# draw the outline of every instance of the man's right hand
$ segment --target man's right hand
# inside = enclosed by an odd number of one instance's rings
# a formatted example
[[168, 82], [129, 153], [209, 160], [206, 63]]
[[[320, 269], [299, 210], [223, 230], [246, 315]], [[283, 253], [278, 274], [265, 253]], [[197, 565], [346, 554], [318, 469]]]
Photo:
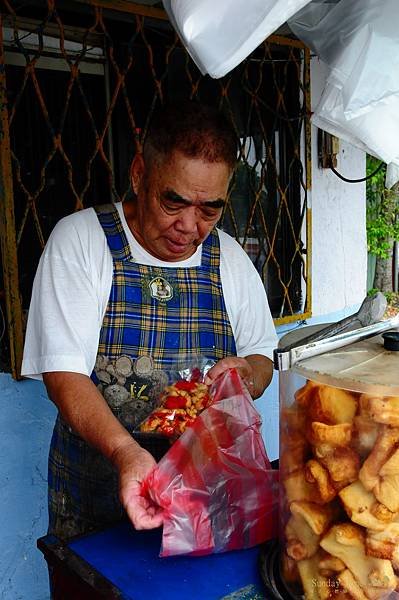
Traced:
[[150, 500], [142, 495], [141, 490], [143, 481], [156, 465], [156, 461], [149, 453], [132, 440], [132, 442], [119, 447], [114, 453], [111, 460], [118, 470], [119, 474], [119, 492], [120, 500], [135, 528], [139, 530], [156, 528], [162, 525], [163, 521], [163, 512], [161, 508], [156, 506], [150, 502]]
[[135, 442], [131, 435], [115, 417], [104, 399], [92, 381], [87, 375], [65, 372], [44, 373], [43, 377], [49, 396], [59, 409], [66, 422], [88, 443], [94, 447], [111, 461], [117, 469], [119, 474], [119, 490], [121, 502], [134, 526], [138, 529], [149, 529], [159, 527], [162, 523], [162, 510], [150, 504], [141, 494], [141, 484], [156, 464], [155, 459]]

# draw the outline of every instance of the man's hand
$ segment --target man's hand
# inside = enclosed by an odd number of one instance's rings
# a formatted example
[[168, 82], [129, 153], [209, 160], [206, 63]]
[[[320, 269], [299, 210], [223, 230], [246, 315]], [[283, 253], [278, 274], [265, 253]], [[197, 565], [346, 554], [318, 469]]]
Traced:
[[120, 500], [127, 513], [128, 516], [136, 529], [150, 529], [159, 527], [163, 521], [163, 516], [162, 509], [154, 505], [145, 497], [141, 495], [141, 485], [146, 477], [156, 465], [156, 462], [152, 455], [134, 442], [122, 446], [115, 451], [112, 457], [112, 461], [118, 470], [119, 474], [119, 492]]
[[232, 356], [222, 359], [215, 364], [208, 372], [205, 379], [205, 384], [210, 385], [214, 382], [216, 378], [226, 371], [232, 368], [236, 369], [243, 380], [253, 398], [255, 399], [260, 397], [271, 380], [273, 372], [273, 368], [272, 361], [263, 355], [251, 355], [244, 358]]
[[133, 524], [138, 529], [145, 529], [156, 528], [162, 524], [162, 515], [161, 510], [153, 506], [140, 494], [141, 488], [141, 483], [156, 464], [154, 458], [136, 443], [130, 434], [115, 417], [101, 394], [88, 376], [79, 373], [59, 372], [43, 373], [43, 377], [49, 396], [59, 409], [65, 420], [84, 440], [95, 448], [111, 461], [119, 472], [119, 480], [120, 500]]
[[254, 383], [253, 376], [254, 378], [253, 370], [250, 364], [245, 358], [235, 357], [232, 356], [219, 360], [208, 372], [205, 379], [205, 384], [210, 385], [221, 375], [228, 370], [232, 368], [236, 369], [252, 395]]

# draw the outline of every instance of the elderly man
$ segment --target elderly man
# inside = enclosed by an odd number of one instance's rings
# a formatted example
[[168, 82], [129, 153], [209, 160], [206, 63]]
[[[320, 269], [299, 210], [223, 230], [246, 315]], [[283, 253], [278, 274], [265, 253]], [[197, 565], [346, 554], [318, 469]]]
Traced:
[[141, 154], [136, 155], [130, 168], [134, 200], [87, 209], [63, 218], [54, 228], [40, 262], [34, 283], [23, 363], [23, 375], [43, 378], [49, 395], [59, 411], [52, 438], [49, 461], [49, 531], [63, 537], [92, 530], [123, 517], [125, 511], [136, 528], [153, 528], [162, 524], [162, 514], [140, 495], [141, 483], [156, 462], [151, 447], [143, 447], [135, 431], [152, 406], [164, 380], [162, 376], [180, 356], [189, 359], [199, 354], [216, 361], [206, 376], [208, 383], [233, 366], [241, 373], [254, 399], [262, 394], [272, 377], [272, 351], [276, 344], [276, 336], [263, 285], [251, 261], [236, 241], [215, 227], [221, 215], [237, 155], [236, 139], [227, 120], [215, 109], [191, 103], [164, 109], [152, 122]]

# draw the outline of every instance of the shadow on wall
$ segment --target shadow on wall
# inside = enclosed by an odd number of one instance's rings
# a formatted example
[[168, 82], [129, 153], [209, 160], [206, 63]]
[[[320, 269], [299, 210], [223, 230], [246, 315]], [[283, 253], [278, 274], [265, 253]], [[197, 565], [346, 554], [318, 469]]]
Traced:
[[36, 539], [45, 534], [47, 527], [47, 456], [56, 410], [54, 406], [48, 399], [42, 382], [29, 380], [15, 382], [8, 373], [0, 373], [0, 477], [0, 532], [0, 600], [48, 600], [49, 596], [46, 564], [42, 554], [36, 547]]

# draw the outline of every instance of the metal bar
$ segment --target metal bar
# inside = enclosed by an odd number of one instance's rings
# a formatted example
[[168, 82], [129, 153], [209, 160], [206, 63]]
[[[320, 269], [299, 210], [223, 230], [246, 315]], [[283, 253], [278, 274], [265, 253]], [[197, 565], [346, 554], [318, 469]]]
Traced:
[[100, 8], [110, 9], [111, 10], [126, 13], [159, 19], [168, 21], [168, 14], [162, 9], [156, 8], [131, 2], [127, 0], [74, 0], [76, 3], [90, 5]]
[[[36, 33], [43, 25], [41, 21], [42, 20], [12, 15], [3, 15], [3, 26], [12, 29], [15, 27], [19, 30], [30, 31], [28, 32]], [[64, 36], [66, 40], [80, 43], [85, 35], [86, 30], [75, 25], [69, 27], [66, 23], [63, 27], [64, 31]], [[43, 29], [43, 35], [58, 38], [60, 37], [60, 30], [57, 23], [47, 22], [46, 23]], [[103, 36], [99, 33], [91, 32], [86, 38], [87, 44], [94, 47], [103, 47]]]
[[394, 244], [393, 249], [394, 247], [393, 254], [393, 290], [394, 292], [398, 292], [399, 288], [398, 289], [399, 279], [399, 244], [395, 240]]
[[[313, 332], [302, 337], [300, 341], [301, 346], [308, 346], [313, 343], [326, 339], [356, 328], [369, 326], [381, 321], [387, 306], [387, 301], [385, 297], [380, 291], [372, 296], [366, 296], [357, 312], [350, 315], [338, 321], [325, 325]], [[298, 346], [298, 342], [294, 342], [286, 345], [279, 344], [279, 348], [281, 352], [286, 352]]]
[[0, 14], [0, 200], [0, 235], [6, 303], [7, 318], [12, 376], [16, 379], [20, 379], [20, 367], [22, 359], [23, 343], [22, 308], [19, 290], [18, 261], [17, 251], [12, 172], [8, 116], [5, 69], [2, 29], [2, 18]]
[[[70, 66], [60, 54], [47, 52], [43, 51], [41, 55], [37, 60], [36, 64], [36, 68], [43, 69], [70, 72]], [[96, 75], [100, 76], [104, 76], [104, 59], [98, 59], [100, 60], [80, 61], [79, 64], [79, 73]], [[26, 58], [20, 54], [13, 50], [11, 50], [5, 46], [7, 49], [4, 53], [6, 64], [26, 68]], [[33, 52], [31, 56], [33, 58]]]
[[295, 323], [299, 321], [306, 320], [306, 319], [311, 317], [312, 315], [310, 311], [306, 312], [302, 312], [277, 318], [274, 319], [274, 323], [276, 326], [283, 325], [290, 323]]
[[276, 370], [288, 370], [301, 360], [322, 354], [369, 338], [399, 326], [399, 315], [388, 320], [375, 323], [374, 324], [351, 331], [338, 334], [329, 338], [324, 339], [295, 347], [290, 350], [286, 351], [278, 349], [274, 351], [274, 362]]
[[[114, 147], [113, 139], [112, 120], [111, 118], [107, 130], [107, 139], [109, 162], [111, 170], [115, 175]], [[109, 111], [111, 104], [110, 82], [109, 61], [107, 60], [105, 64], [104, 73], [105, 98], [106, 106], [106, 110]], [[117, 201], [114, 186], [110, 185], [110, 191], [113, 203]]]
[[311, 84], [310, 61], [310, 52], [308, 48], [304, 49], [304, 70], [303, 74], [304, 82], [305, 106], [305, 157], [306, 179], [307, 198], [306, 219], [306, 302], [304, 310], [312, 313], [312, 218], [311, 201], [312, 173], [311, 133], [312, 130], [310, 121], [311, 109]]
[[309, 49], [305, 48], [304, 55], [304, 74], [303, 72], [304, 82], [305, 108], [306, 109], [305, 124], [305, 141], [306, 163], [306, 182], [307, 190], [310, 190], [312, 186], [312, 166], [311, 143], [311, 125], [310, 121], [311, 109], [311, 88], [310, 65], [310, 53]]
[[307, 251], [306, 258], [306, 303], [304, 308], [306, 313], [310, 316], [312, 316], [312, 209], [308, 208], [306, 212], [306, 247]]
[[275, 34], [269, 36], [265, 41], [270, 44], [274, 44], [286, 46], [291, 46], [302, 49], [307, 49], [309, 53], [309, 51], [304, 43], [299, 40]]
[[303, 88], [305, 113], [304, 124], [304, 135], [303, 139], [304, 143], [305, 179], [304, 185], [306, 189], [307, 201], [305, 218], [306, 230], [306, 252], [305, 275], [306, 296], [304, 312], [273, 319], [276, 326], [283, 325], [296, 322], [300, 319], [306, 319], [312, 317], [312, 275], [311, 271], [312, 263], [312, 221], [311, 198], [312, 176], [311, 132], [311, 125], [310, 121], [311, 109], [310, 59], [311, 57], [309, 49], [301, 42], [280, 36], [270, 36], [266, 42], [297, 47], [304, 50], [303, 59]]

